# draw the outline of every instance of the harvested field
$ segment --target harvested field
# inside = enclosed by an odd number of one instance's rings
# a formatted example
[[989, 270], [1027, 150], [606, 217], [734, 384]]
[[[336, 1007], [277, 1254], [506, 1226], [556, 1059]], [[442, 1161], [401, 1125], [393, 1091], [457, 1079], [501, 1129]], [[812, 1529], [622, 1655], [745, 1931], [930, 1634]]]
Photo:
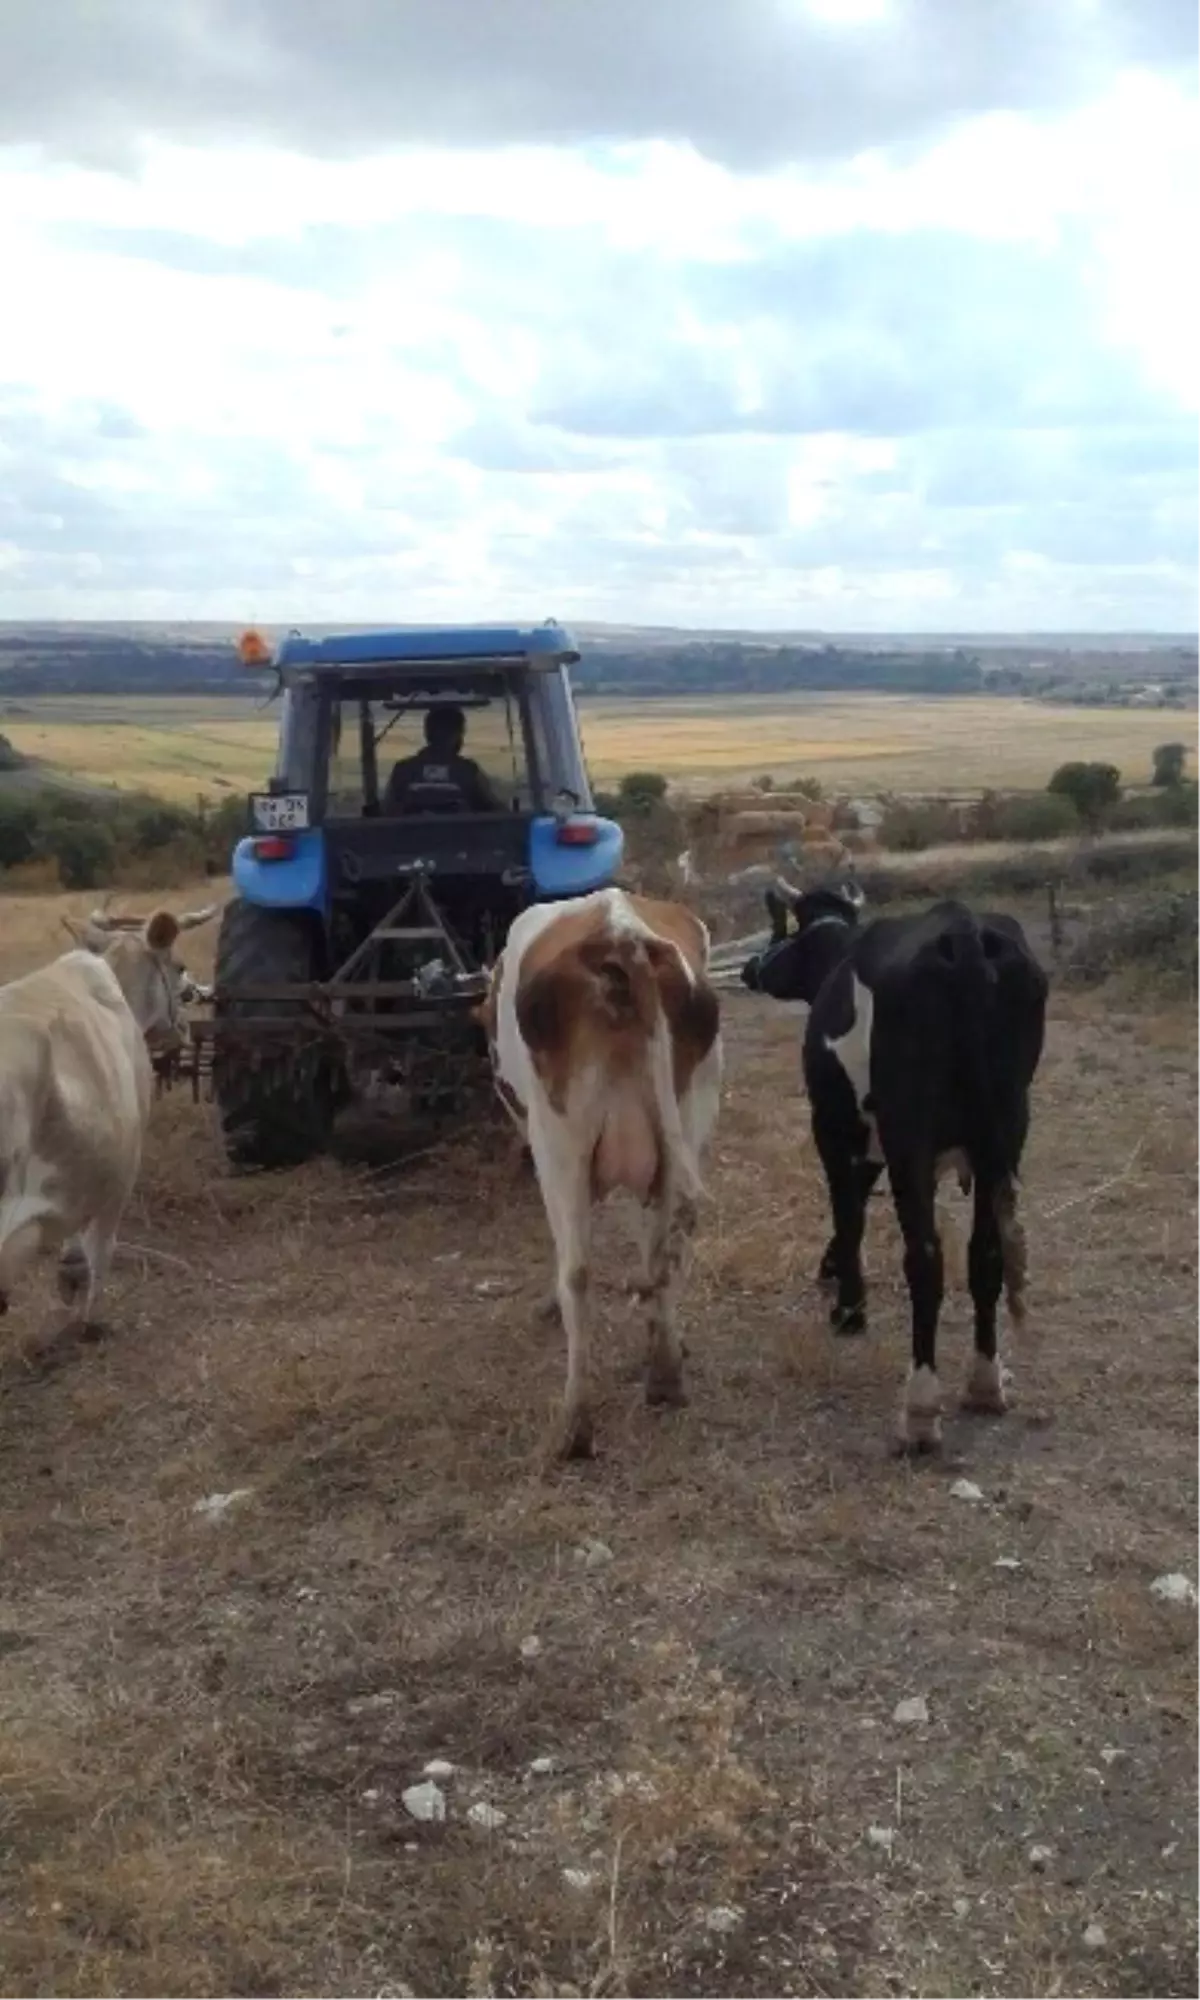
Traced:
[[[1196, 717], [1190, 713], [1072, 707], [1004, 697], [944, 697], [811, 693], [797, 695], [636, 699], [580, 697], [581, 726], [593, 781], [609, 785], [631, 769], [656, 769], [681, 784], [702, 790], [771, 773], [782, 786], [810, 773], [832, 788], [919, 790], [1042, 787], [1065, 756], [1114, 761], [1130, 784], [1148, 782], [1154, 745], [1175, 737], [1195, 747]], [[235, 697], [136, 697], [64, 696], [22, 700], [20, 714], [0, 715], [0, 722], [16, 748], [85, 783], [159, 794], [189, 804], [201, 793], [214, 800], [260, 785], [273, 762], [278, 725], [276, 710]]]
[[[564, 1471], [545, 1465], [542, 1446], [562, 1377], [561, 1335], [533, 1323], [547, 1271], [547, 1230], [501, 1125], [390, 1172], [328, 1159], [287, 1177], [228, 1177], [205, 1110], [180, 1093], [161, 1102], [108, 1303], [112, 1340], [33, 1373], [21, 1353], [43, 1324], [48, 1291], [23, 1298], [4, 1324], [0, 1397], [4, 1594], [0, 1610], [0, 1961], [6, 1993], [1187, 1994], [1196, 1991], [1195, 1614], [1151, 1594], [1156, 1575], [1195, 1571], [1194, 1036], [1188, 1013], [1122, 1014], [1105, 997], [1055, 997], [1028, 1167], [1034, 1329], [1014, 1352], [1015, 1407], [1002, 1422], [953, 1421], [944, 1465], [911, 1467], [888, 1457], [888, 1432], [907, 1356], [896, 1234], [882, 1201], [867, 1228], [875, 1323], [865, 1341], [832, 1342], [811, 1279], [825, 1232], [824, 1202], [797, 1088], [794, 1016], [739, 992], [726, 1005], [731, 1071], [686, 1319], [692, 1406], [665, 1421], [643, 1409], [617, 1217], [604, 1233], [598, 1461]], [[46, 954], [58, 906], [28, 904], [20, 937], [5, 923], [3, 976]], [[445, 1823], [417, 1823], [400, 1800], [431, 1758], [451, 1760]], [[967, 1301], [948, 1304], [942, 1374], [952, 1386], [967, 1365]], [[902, 1727], [895, 1705], [920, 1694], [929, 1720]], [[488, 1830], [467, 1818], [483, 1802], [507, 1816]], [[216, 1520], [196, 1503], [245, 1489]], [[983, 1490], [974, 1503], [951, 1491], [963, 1474]]]

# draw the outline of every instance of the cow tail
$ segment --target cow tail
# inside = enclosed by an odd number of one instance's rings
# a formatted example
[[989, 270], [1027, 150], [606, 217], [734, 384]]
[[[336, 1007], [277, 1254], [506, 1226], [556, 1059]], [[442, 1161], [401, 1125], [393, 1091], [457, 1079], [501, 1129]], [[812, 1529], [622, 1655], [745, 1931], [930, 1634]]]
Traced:
[[[604, 938], [598, 949], [585, 955], [601, 1013], [610, 1027], [644, 1041], [648, 1102], [644, 1105], [666, 1164], [680, 1192], [695, 1200], [703, 1194], [698, 1164], [685, 1134], [675, 1089], [671, 1035], [656, 963], [644, 938], [634, 935]], [[680, 978], [689, 978], [680, 960]]]
[[978, 922], [965, 910], [948, 928], [945, 939], [953, 971], [952, 1019], [960, 1082], [968, 1108], [969, 1150], [973, 1171], [992, 1192], [1000, 1238], [1005, 1297], [1014, 1325], [1024, 1321], [1027, 1260], [1025, 1233], [1017, 1213], [1016, 1169], [1004, 1139], [1004, 1129], [992, 1084], [988, 1031], [995, 981], [984, 954]]
[[951, 918], [937, 946], [949, 970], [951, 1030], [959, 1084], [967, 1110], [968, 1148], [973, 1172], [995, 1186], [1003, 1179], [1008, 1168], [996, 1122], [988, 1041], [988, 1026], [993, 988], [993, 977], [986, 961], [978, 923], [967, 910]]

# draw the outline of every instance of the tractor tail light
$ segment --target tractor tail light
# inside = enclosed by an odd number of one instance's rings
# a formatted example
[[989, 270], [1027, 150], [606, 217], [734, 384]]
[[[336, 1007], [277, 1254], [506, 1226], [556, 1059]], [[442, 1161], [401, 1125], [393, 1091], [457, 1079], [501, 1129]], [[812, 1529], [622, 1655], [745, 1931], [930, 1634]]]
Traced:
[[595, 844], [598, 836], [596, 825], [588, 821], [566, 820], [558, 826], [556, 834], [557, 844], [568, 846], [589, 846]]
[[295, 852], [295, 841], [290, 837], [278, 835], [271, 835], [257, 838], [254, 842], [254, 855], [258, 861], [278, 861], [291, 859]]

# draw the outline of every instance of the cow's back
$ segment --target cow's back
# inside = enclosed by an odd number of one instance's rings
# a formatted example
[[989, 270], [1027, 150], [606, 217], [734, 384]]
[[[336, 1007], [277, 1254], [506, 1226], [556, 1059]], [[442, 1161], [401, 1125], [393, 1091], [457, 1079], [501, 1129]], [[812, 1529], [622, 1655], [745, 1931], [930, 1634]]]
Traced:
[[0, 989], [0, 1149], [14, 1179], [52, 1171], [56, 1206], [71, 1223], [121, 1187], [127, 1190], [137, 1172], [152, 1093], [152, 1070], [141, 1032], [109, 967], [88, 951], [70, 953], [46, 967]]

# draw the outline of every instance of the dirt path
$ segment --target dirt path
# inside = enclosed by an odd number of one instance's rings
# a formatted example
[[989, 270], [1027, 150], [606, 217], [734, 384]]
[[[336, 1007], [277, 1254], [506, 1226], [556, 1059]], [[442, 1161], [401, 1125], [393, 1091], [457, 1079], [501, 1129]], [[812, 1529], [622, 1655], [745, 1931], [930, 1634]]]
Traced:
[[[115, 1338], [37, 1376], [17, 1359], [43, 1301], [9, 1315], [0, 1398], [0, 1961], [5, 1992], [1187, 1994], [1195, 1991], [1195, 1616], [1151, 1595], [1160, 1572], [1195, 1573], [1194, 1070], [1188, 1027], [1058, 1000], [1037, 1101], [1028, 1193], [1036, 1331], [1014, 1355], [1017, 1407], [998, 1425], [955, 1419], [945, 1466], [909, 1468], [885, 1449], [906, 1358], [899, 1260], [884, 1203], [868, 1227], [875, 1324], [864, 1342], [830, 1342], [810, 1280], [824, 1232], [823, 1202], [797, 1092], [793, 1020], [741, 994], [728, 1002], [732, 1081], [710, 1173], [713, 1195], [687, 1311], [693, 1404], [656, 1420], [639, 1401], [636, 1329], [617, 1287], [628, 1257], [612, 1218], [597, 1463], [564, 1472], [543, 1468], [540, 1447], [563, 1367], [559, 1336], [531, 1320], [546, 1274], [545, 1232], [533, 1188], [515, 1177], [505, 1134], [421, 1160], [401, 1178], [323, 1163], [287, 1178], [229, 1180], [214, 1152], [209, 1116], [178, 1097], [159, 1106], [149, 1161], [111, 1299]], [[445, 1824], [415, 1823], [400, 1798], [432, 1757], [453, 1761]], [[966, 1300], [949, 1309], [942, 1372], [952, 1386], [966, 1367]], [[918, 1695], [929, 1721], [897, 1725], [896, 1703]], [[245, 1488], [216, 1522], [196, 1502]], [[489, 1831], [466, 1817], [473, 1802], [507, 1815]], [[983, 1490], [977, 1503], [951, 1493], [963, 1473]]]

